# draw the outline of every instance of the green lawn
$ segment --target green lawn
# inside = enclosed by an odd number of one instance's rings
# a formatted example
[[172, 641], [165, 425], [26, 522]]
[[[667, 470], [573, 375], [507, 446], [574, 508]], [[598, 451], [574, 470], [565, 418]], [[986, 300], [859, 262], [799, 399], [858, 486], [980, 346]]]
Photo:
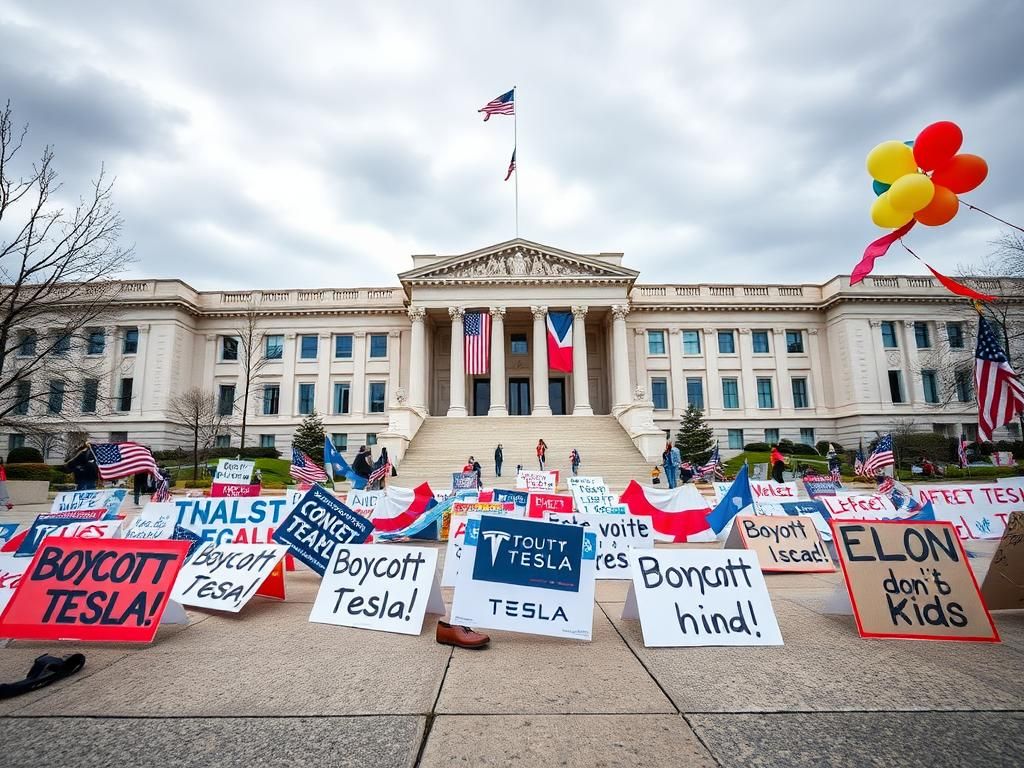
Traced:
[[[256, 468], [262, 471], [263, 488], [283, 488], [288, 485], [294, 485], [294, 480], [289, 476], [290, 460], [281, 459], [259, 458], [254, 460]], [[177, 485], [183, 485], [185, 481], [191, 481], [193, 475], [191, 462], [172, 468], [176, 472]], [[215, 470], [218, 460], [214, 459], [207, 462], [211, 473]]]

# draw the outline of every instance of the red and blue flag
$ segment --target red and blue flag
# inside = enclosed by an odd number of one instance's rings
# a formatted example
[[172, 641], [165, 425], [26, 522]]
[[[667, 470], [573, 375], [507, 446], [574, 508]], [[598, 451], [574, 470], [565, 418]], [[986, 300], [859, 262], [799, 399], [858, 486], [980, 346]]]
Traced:
[[572, 337], [573, 315], [569, 312], [548, 312], [547, 317], [547, 332], [549, 368], [556, 371], [567, 372], [573, 372], [573, 342]]

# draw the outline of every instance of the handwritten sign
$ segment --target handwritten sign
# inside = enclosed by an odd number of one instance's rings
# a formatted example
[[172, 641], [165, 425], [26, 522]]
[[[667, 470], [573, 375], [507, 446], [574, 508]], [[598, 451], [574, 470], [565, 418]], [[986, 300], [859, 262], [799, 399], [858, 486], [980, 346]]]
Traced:
[[475, 472], [458, 472], [452, 474], [452, 490], [475, 489], [478, 487], [478, 479]]
[[259, 497], [262, 491], [262, 486], [259, 484], [232, 484], [215, 482], [211, 484], [210, 497], [240, 498]]
[[547, 522], [582, 526], [585, 530], [594, 532], [597, 536], [596, 579], [630, 579], [629, 563], [627, 554], [630, 549], [653, 549], [655, 539], [653, 523], [651, 517], [631, 516], [617, 517], [604, 514], [589, 514], [575, 513], [565, 514], [551, 512], [544, 517]]
[[544, 493], [554, 493], [557, 485], [557, 473], [550, 471], [537, 471], [521, 470], [516, 477], [516, 489]]
[[1002, 538], [994, 555], [982, 586], [982, 595], [989, 610], [1024, 609], [1024, 513], [1015, 512], [1010, 514]]
[[[22, 576], [32, 561], [26, 558], [18, 558], [11, 554], [0, 554], [0, 615], [13, 595], [20, 582]], [[0, 636], [3, 636], [1, 631]]]
[[834, 538], [860, 635], [864, 637], [886, 638], [933, 639], [999, 642], [999, 635], [982, 599], [962, 545], [952, 525], [944, 522], [852, 521], [832, 520]]
[[71, 510], [58, 513], [46, 513], [37, 516], [28, 530], [25, 537], [19, 545], [15, 553], [16, 557], [31, 557], [37, 550], [45, 538], [64, 526], [78, 521], [85, 522], [92, 522], [101, 520], [107, 513], [105, 509], [95, 509], [91, 510]]
[[206, 542], [182, 569], [175, 583], [171, 598], [184, 605], [236, 613], [240, 611], [274, 569], [283, 560], [288, 548], [280, 545], [244, 544], [228, 544], [216, 545]]
[[217, 483], [246, 485], [250, 484], [255, 466], [255, 461], [237, 460], [222, 458], [218, 462], [213, 481]]
[[117, 514], [127, 495], [127, 489], [110, 489], [62, 492], [56, 495], [51, 506], [51, 513], [62, 512], [77, 510], [89, 510], [102, 509], [111, 514]]
[[596, 482], [590, 478], [584, 478], [572, 477], [568, 482], [570, 491], [577, 511], [586, 514], [592, 514], [599, 513], [597, 508], [615, 504], [617, 500], [603, 481]]
[[0, 619], [0, 636], [19, 639], [124, 642], [151, 642], [163, 615], [169, 604], [172, 587], [184, 560], [188, 543], [175, 541], [146, 541], [119, 539], [47, 539], [40, 547]]
[[890, 499], [882, 495], [868, 494], [841, 494], [834, 496], [824, 496], [817, 500], [822, 503], [831, 517], [868, 520], [893, 519], [899, 514]]
[[63, 524], [47, 534], [46, 538], [116, 538], [120, 537], [122, 521], [118, 519], [110, 520], [84, 521], [78, 520]]
[[528, 492], [524, 491], [500, 489], [494, 489], [492, 493], [492, 499], [494, 502], [507, 503], [512, 503], [519, 512], [525, 514], [529, 496]]
[[675, 550], [629, 551], [632, 580], [622, 615], [622, 619], [640, 619], [645, 647], [782, 645], [783, 641], [756, 553], [745, 550]]
[[931, 501], [936, 519], [953, 523], [961, 539], [998, 539], [1003, 535], [1009, 515], [1016, 511], [1024, 511], [1024, 489], [1012, 484], [988, 483], [973, 485], [916, 485], [911, 488], [914, 497], [922, 502]]
[[818, 500], [802, 500], [793, 502], [756, 502], [753, 508], [755, 515], [778, 516], [803, 516], [811, 519], [821, 538], [828, 543], [832, 540], [832, 533], [828, 521], [831, 516], [826, 507]]
[[150, 503], [138, 514], [124, 534], [124, 538], [131, 539], [169, 539], [173, 536], [177, 515], [172, 505]]
[[287, 545], [295, 556], [323, 577], [336, 544], [365, 542], [372, 530], [372, 522], [356, 514], [335, 497], [316, 484], [301, 499], [273, 535], [274, 542]]
[[359, 515], [370, 519], [376, 509], [377, 505], [387, 492], [379, 489], [370, 491], [353, 489], [348, 492], [345, 503], [352, 511]]
[[763, 572], [832, 572], [836, 569], [826, 546], [820, 536], [812, 519], [805, 516], [784, 516], [741, 515], [736, 517], [732, 531], [725, 544], [725, 549], [743, 548], [756, 551]]
[[444, 615], [445, 608], [436, 577], [437, 550], [390, 544], [361, 544], [357, 545], [340, 545], [335, 548], [311, 610], [310, 621], [367, 629], [417, 635], [421, 632], [425, 613]]
[[761, 500], [768, 501], [796, 501], [799, 497], [799, 493], [797, 483], [793, 482], [777, 483], [773, 481], [750, 480], [750, 485], [751, 491], [755, 501]]
[[569, 496], [554, 494], [530, 492], [527, 510], [527, 517], [534, 518], [543, 518], [549, 513], [573, 513], [573, 497]]

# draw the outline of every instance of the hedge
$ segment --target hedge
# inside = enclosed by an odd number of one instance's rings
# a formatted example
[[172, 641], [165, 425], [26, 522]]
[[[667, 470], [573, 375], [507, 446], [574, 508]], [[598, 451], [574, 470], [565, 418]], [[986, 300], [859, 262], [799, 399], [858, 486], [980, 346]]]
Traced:
[[7, 464], [36, 464], [43, 463], [44, 459], [40, 451], [34, 447], [25, 446], [11, 449], [7, 458]]
[[771, 446], [767, 443], [763, 442], [756, 442], [752, 443], [749, 443], [743, 446], [744, 451], [753, 452], [768, 452], [771, 450]]
[[818, 453], [823, 456], [827, 455], [830, 444], [835, 450], [838, 455], [842, 455], [845, 451], [844, 447], [836, 441], [827, 441], [823, 440], [818, 442], [814, 445]]
[[[244, 459], [273, 458], [280, 458], [281, 454], [277, 448], [265, 448], [253, 446], [249, 446], [244, 449], [233, 447], [212, 448], [199, 451], [200, 461], [211, 459], [228, 458], [232, 459], [239, 455]], [[154, 457], [158, 462], [173, 461], [191, 461], [192, 453], [190, 449], [178, 447], [173, 449], [153, 452]]]
[[48, 482], [61, 483], [67, 482], [70, 476], [56, 467], [43, 463], [20, 463], [6, 466], [6, 472], [8, 480], [44, 480]]

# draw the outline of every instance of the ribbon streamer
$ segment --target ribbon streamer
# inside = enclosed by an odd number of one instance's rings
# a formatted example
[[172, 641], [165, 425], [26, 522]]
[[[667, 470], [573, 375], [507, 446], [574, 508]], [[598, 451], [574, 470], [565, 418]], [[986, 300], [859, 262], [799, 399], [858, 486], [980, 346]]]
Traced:
[[886, 254], [891, 245], [908, 233], [917, 221], [912, 218], [907, 224], [879, 238], [868, 245], [861, 260], [852, 271], [850, 282], [851, 286], [858, 284], [873, 271], [875, 260]]

